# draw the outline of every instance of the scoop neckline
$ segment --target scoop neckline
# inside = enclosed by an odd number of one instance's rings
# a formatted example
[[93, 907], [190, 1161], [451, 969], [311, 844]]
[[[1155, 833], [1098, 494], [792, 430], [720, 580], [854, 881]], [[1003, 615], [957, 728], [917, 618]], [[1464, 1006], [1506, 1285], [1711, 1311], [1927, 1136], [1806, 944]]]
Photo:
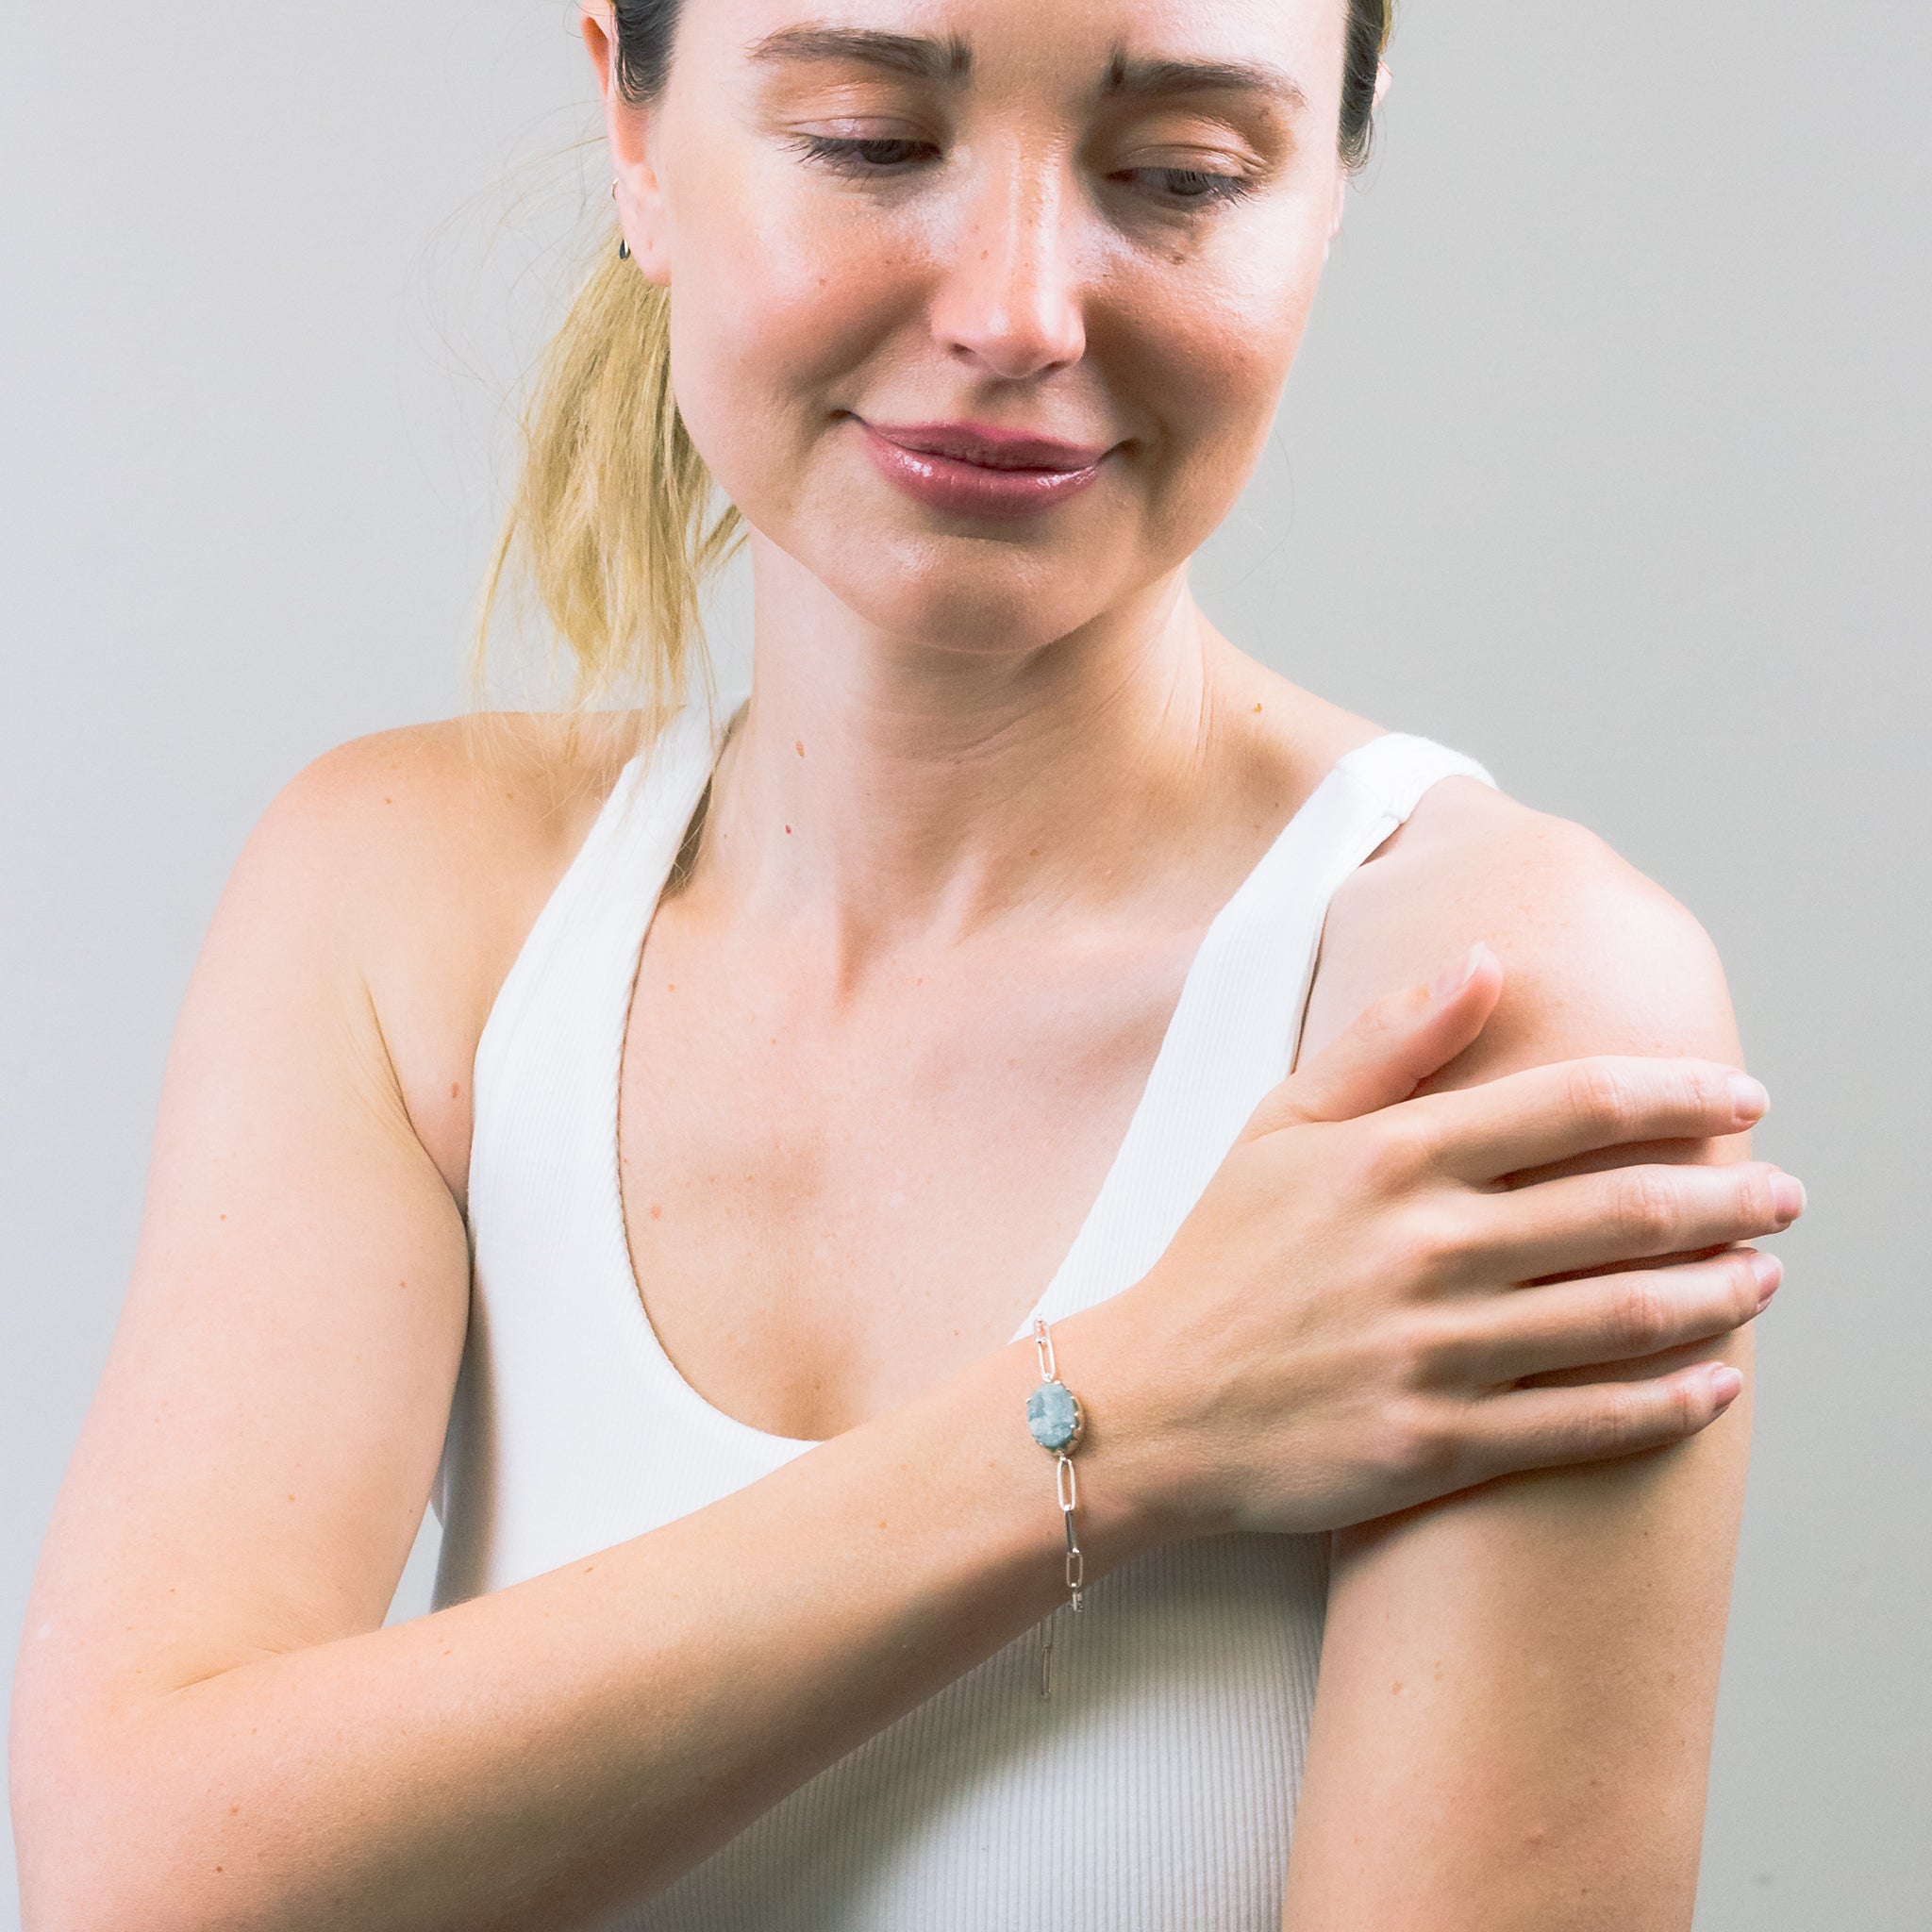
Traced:
[[[1213, 970], [1228, 954], [1222, 941], [1242, 912], [1276, 855], [1331, 790], [1343, 780], [1347, 762], [1364, 746], [1354, 746], [1334, 760], [1212, 916], [1197, 943], [1124, 1133], [1070, 1242], [1039, 1295], [1003, 1347], [1024, 1340], [1092, 1241], [1098, 1217], [1128, 1158], [1156, 1126], [1147, 1104], [1185, 1024], [1212, 995]], [[803, 1452], [839, 1438], [796, 1438], [763, 1429], [725, 1411], [696, 1389], [674, 1362], [657, 1331], [638, 1279], [624, 1204], [621, 1144], [621, 1092], [629, 1018], [645, 946], [670, 875], [667, 863], [629, 947], [628, 970], [621, 974], [608, 1086], [597, 1125], [608, 1186], [599, 1191], [609, 1216], [605, 1232], [614, 1245], [620, 1284], [630, 1309], [629, 1322], [653, 1366], [675, 1388], [679, 1399], [716, 1430], [773, 1451]], [[671, 859], [681, 845], [745, 698], [741, 695], [721, 717], [708, 720], [709, 756], [700, 763], [695, 755], [671, 805], [684, 804]], [[661, 737], [656, 746], [634, 756], [604, 808], [629, 794], [635, 783], [667, 782]], [[694, 728], [690, 735], [694, 747], [703, 741]]]

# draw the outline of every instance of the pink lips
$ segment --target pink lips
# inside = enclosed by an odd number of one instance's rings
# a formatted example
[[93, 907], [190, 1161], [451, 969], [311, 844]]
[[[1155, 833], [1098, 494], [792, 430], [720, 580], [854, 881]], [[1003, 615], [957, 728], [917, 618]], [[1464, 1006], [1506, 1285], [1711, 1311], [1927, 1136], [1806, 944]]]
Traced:
[[1075, 496], [1094, 480], [1109, 447], [1080, 445], [982, 425], [959, 423], [875, 425], [855, 416], [875, 465], [891, 481], [915, 499], [936, 509], [986, 517], [1012, 518], [1033, 514]]

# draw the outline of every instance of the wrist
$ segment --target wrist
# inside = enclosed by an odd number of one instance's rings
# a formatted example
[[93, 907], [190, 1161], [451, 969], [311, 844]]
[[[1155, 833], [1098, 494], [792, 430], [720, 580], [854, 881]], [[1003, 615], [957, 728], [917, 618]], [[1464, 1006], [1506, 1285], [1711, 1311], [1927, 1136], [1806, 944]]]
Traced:
[[[1156, 1392], [1146, 1383], [1143, 1351], [1130, 1345], [1108, 1304], [1050, 1324], [1058, 1375], [1079, 1402], [1084, 1425], [1076, 1453], [1081, 1543], [1086, 1553], [1089, 1576], [1192, 1531], [1174, 1484]], [[1031, 1338], [1013, 1345], [1024, 1360], [1029, 1391], [1040, 1382]], [[1050, 1455], [1037, 1452], [1044, 1487], [1053, 1495], [1055, 1464]]]

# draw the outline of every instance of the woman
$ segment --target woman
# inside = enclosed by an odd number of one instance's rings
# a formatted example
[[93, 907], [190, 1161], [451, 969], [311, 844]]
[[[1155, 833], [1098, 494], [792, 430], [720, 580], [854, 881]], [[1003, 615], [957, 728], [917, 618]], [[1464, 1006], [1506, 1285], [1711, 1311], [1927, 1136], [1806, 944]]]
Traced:
[[[1742, 1157], [1763, 1093], [1741, 1074], [1719, 971], [1693, 923], [1586, 835], [1506, 800], [1467, 759], [1357, 720], [1263, 670], [1214, 633], [1188, 596], [1187, 559], [1231, 506], [1267, 432], [1366, 133], [1387, 21], [1378, 1], [995, 0], [587, 0], [582, 23], [606, 103], [620, 225], [554, 354], [514, 529], [592, 691], [641, 670], [649, 700], [630, 712], [385, 733], [320, 759], [267, 812], [224, 896], [174, 1046], [137, 1275], [36, 1579], [18, 1685], [16, 1792], [29, 1926], [728, 1927], [1657, 1928], [1687, 1925], [1746, 1433], [1733, 1399], [1776, 1264], [1738, 1246], [1800, 1212], [1797, 1183]], [[706, 524], [707, 468], [749, 527], [758, 613], [751, 701], [709, 706], [683, 664], [697, 571], [729, 537]], [[435, 1613], [381, 1627], [431, 1484], [446, 1531]]]

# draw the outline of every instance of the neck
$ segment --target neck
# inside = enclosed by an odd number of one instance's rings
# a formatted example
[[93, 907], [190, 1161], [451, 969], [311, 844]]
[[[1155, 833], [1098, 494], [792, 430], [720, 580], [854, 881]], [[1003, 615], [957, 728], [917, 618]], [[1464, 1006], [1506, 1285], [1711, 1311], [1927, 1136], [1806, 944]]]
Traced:
[[1015, 916], [1129, 903], [1174, 865], [1172, 831], [1241, 781], [1218, 751], [1219, 690], [1241, 660], [1205, 621], [1179, 572], [1075, 633], [1024, 652], [946, 650], [866, 627], [783, 553], [757, 542], [756, 693], [716, 772], [700, 867], [708, 897], [769, 927], [808, 925], [842, 961], [841, 978], [907, 942], [952, 943]]

